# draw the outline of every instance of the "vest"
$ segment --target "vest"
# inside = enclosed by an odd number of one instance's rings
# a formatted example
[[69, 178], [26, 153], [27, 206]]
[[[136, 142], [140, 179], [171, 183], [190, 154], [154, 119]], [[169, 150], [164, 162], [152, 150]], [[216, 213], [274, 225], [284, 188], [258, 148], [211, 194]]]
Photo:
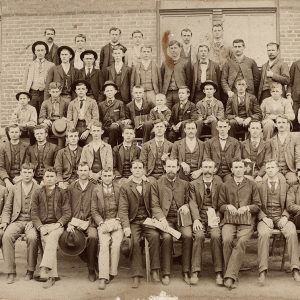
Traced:
[[147, 71], [144, 67], [142, 63], [141, 66], [140, 71], [141, 83], [141, 84], [144, 88], [145, 91], [149, 91], [153, 90], [152, 79], [152, 70], [151, 65], [152, 67], [152, 61], [149, 65]]
[[44, 152], [45, 145], [41, 146], [38, 146], [38, 163], [35, 176], [37, 178], [42, 178], [44, 176], [44, 172], [45, 168], [43, 160]]
[[279, 168], [281, 173], [283, 173], [285, 175], [288, 171], [288, 167], [286, 162], [285, 153], [286, 143], [286, 139], [282, 145], [278, 137], [277, 138], [277, 142], [279, 151], [278, 162]]
[[94, 154], [94, 159], [91, 170], [93, 173], [97, 173], [101, 171], [102, 169], [102, 164], [100, 154], [100, 147], [97, 151], [93, 150]]
[[115, 79], [115, 83], [118, 87], [120, 90], [121, 82], [121, 71], [120, 73], [116, 73]]
[[110, 193], [108, 194], [103, 192], [104, 201], [105, 213], [105, 219], [109, 219], [116, 218], [118, 210], [117, 204], [116, 202], [115, 195], [114, 193]]
[[170, 83], [168, 89], [168, 90], [172, 90], [174, 91], [178, 90], [178, 88], [177, 84], [175, 80], [174, 73], [174, 71], [173, 71], [171, 76]]
[[247, 118], [246, 108], [245, 105], [245, 101], [241, 104], [242, 103], [238, 103], [238, 116], [242, 118]]
[[132, 174], [130, 169], [131, 169], [130, 152], [130, 148], [128, 149], [126, 149], [123, 145], [124, 149], [124, 158], [123, 167], [123, 171], [121, 175], [126, 178], [130, 177]]
[[218, 175], [220, 176], [224, 176], [230, 173], [230, 170], [227, 163], [225, 154], [226, 154], [225, 150], [222, 150], [221, 148], [221, 154], [220, 152], [221, 157], [220, 168], [219, 166]]
[[267, 216], [275, 221], [279, 219], [277, 218], [280, 218], [282, 213], [281, 209], [280, 200], [280, 191], [279, 184], [273, 193], [271, 190], [268, 183], [267, 196]]
[[63, 69], [64, 79], [64, 83], [61, 95], [71, 95], [71, 77], [70, 72], [71, 68], [70, 68], [67, 74], [66, 74], [64, 70]]
[[26, 196], [24, 193], [23, 188], [21, 191], [21, 210], [17, 220], [20, 221], [30, 221], [30, 209], [31, 199], [32, 191], [30, 191]]
[[45, 224], [56, 223], [57, 221], [57, 219], [55, 215], [54, 206], [54, 201], [55, 189], [54, 189], [50, 191], [46, 190], [47, 204], [47, 210], [48, 212], [47, 217], [45, 221]]
[[20, 156], [20, 145], [19, 143], [16, 145], [10, 144], [11, 148], [11, 164], [10, 177], [13, 178], [20, 175], [20, 171], [21, 169], [20, 165], [21, 161]]
[[134, 222], [140, 222], [145, 220], [148, 216], [148, 215], [143, 198], [143, 197], [137, 190], [138, 200], [138, 210], [136, 216], [133, 221]]
[[162, 175], [164, 172], [163, 163], [161, 159], [161, 158], [163, 154], [163, 145], [160, 147], [159, 148], [156, 144], [157, 156], [156, 154], [155, 165], [153, 170], [151, 174], [152, 175]]
[[198, 169], [198, 162], [200, 154], [200, 151], [198, 143], [196, 143], [196, 148], [195, 146], [194, 152], [190, 152], [190, 149], [189, 149], [186, 144], [185, 151], [185, 161], [190, 167], [191, 172], [192, 172]]

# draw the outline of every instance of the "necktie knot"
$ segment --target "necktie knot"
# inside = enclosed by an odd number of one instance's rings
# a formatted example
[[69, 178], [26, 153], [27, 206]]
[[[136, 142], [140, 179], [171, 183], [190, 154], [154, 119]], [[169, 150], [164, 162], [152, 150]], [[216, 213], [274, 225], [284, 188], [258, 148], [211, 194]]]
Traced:
[[84, 101], [85, 100], [80, 100], [80, 109], [83, 107]]

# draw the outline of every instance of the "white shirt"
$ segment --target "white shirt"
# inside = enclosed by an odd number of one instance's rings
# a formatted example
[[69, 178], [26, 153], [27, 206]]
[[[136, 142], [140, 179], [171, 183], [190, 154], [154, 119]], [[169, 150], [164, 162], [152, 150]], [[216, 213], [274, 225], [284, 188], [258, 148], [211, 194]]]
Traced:
[[190, 151], [190, 152], [194, 152], [197, 142], [196, 138], [195, 138], [191, 140], [187, 138], [186, 139], [186, 144], [188, 148]]
[[80, 70], [81, 69], [82, 69], [84, 65], [83, 66], [83, 62], [80, 57], [80, 56], [83, 51], [86, 51], [83, 49], [82, 51], [78, 51], [78, 50], [75, 51], [74, 62], [74, 67]]
[[[279, 180], [277, 177], [274, 181], [273, 179], [272, 182], [275, 182], [275, 188], [276, 190], [279, 184]], [[271, 190], [272, 187], [271, 182], [268, 178], [267, 182], [268, 180], [268, 185]]]

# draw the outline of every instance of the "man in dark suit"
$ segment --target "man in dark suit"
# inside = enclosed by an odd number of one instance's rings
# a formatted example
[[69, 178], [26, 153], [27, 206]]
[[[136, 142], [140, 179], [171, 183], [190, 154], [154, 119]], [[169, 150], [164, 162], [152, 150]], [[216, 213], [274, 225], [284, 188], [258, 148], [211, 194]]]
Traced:
[[205, 150], [203, 142], [197, 138], [197, 124], [193, 121], [189, 121], [184, 124], [184, 129], [186, 137], [174, 143], [172, 148], [171, 157], [178, 160], [180, 168], [180, 173], [179, 178], [189, 181], [197, 179], [202, 173], [201, 166]]
[[[222, 234], [223, 245], [224, 267], [225, 272], [224, 277], [224, 285], [229, 289], [237, 288], [239, 270], [240, 270], [245, 254], [247, 241], [249, 241], [254, 231], [254, 223], [261, 206], [261, 202], [257, 186], [255, 182], [244, 177], [245, 167], [244, 162], [238, 160], [232, 162], [232, 166], [231, 170], [234, 175], [227, 182], [222, 184], [219, 194], [218, 210], [224, 215], [223, 221]], [[237, 239], [236, 243], [232, 243], [235, 237]]]
[[216, 168], [217, 170], [216, 175], [220, 176], [224, 182], [231, 179], [231, 165], [233, 161], [241, 159], [241, 155], [240, 144], [235, 138], [228, 136], [228, 133], [230, 129], [229, 120], [219, 120], [217, 124], [218, 136], [212, 138], [205, 143], [204, 160], [209, 159], [213, 160], [216, 164]]
[[130, 259], [131, 261], [131, 269], [133, 280], [132, 288], [138, 288], [143, 272], [142, 267], [142, 255], [140, 243], [143, 235], [148, 240], [150, 249], [150, 261], [153, 279], [155, 282], [159, 281], [158, 271], [160, 268], [160, 236], [157, 230], [144, 226], [143, 223], [147, 217], [151, 218], [151, 185], [148, 181], [143, 181], [144, 169], [143, 163], [139, 160], [133, 161], [131, 166], [132, 178], [129, 182], [123, 184], [120, 190], [119, 207], [118, 214], [126, 237], [131, 237], [132, 246]]
[[227, 61], [224, 65], [222, 69], [221, 82], [222, 87], [224, 91], [228, 95], [228, 99], [232, 97], [236, 91], [235, 86], [236, 81], [242, 78], [246, 80], [247, 86], [247, 90], [251, 95], [256, 95], [259, 83], [260, 77], [259, 71], [256, 62], [251, 58], [246, 57], [244, 54], [245, 45], [244, 41], [240, 39], [233, 40], [233, 46], [234, 56]]
[[252, 120], [261, 121], [262, 119], [262, 112], [257, 100], [255, 96], [251, 94], [246, 92], [247, 84], [245, 79], [241, 78], [241, 79], [236, 80], [235, 85], [237, 91], [238, 92], [228, 99], [226, 106], [226, 110], [225, 114], [230, 123], [230, 127], [231, 127], [229, 132], [230, 136], [237, 137], [237, 133], [238, 129], [239, 129], [245, 132], [247, 128]]
[[191, 95], [191, 101], [196, 103], [206, 97], [205, 93], [203, 92], [203, 88], [202, 84], [208, 80], [213, 81], [216, 86], [216, 91], [214, 95], [215, 99], [221, 100], [220, 96], [221, 84], [220, 79], [221, 81], [221, 73], [218, 64], [214, 62], [208, 58], [209, 52], [209, 47], [203, 44], [198, 46], [198, 55], [197, 60], [193, 66], [193, 75]]
[[221, 178], [214, 174], [216, 170], [214, 161], [206, 160], [202, 162], [202, 176], [190, 183], [189, 203], [193, 224], [193, 232], [194, 236], [192, 253], [191, 284], [197, 284], [198, 280], [198, 275], [201, 271], [202, 267], [202, 258], [205, 238], [205, 234], [209, 234], [211, 239], [211, 249], [215, 273], [216, 273], [216, 285], [223, 285], [223, 260], [222, 247], [221, 230], [219, 225], [220, 221], [218, 209], [218, 205], [219, 191], [222, 184]]
[[95, 51], [91, 50], [85, 50], [80, 54], [80, 58], [83, 62], [84, 66], [80, 69], [79, 74], [79, 79], [85, 80], [89, 83], [90, 87], [87, 93], [87, 96], [92, 98], [99, 102], [103, 100], [103, 82], [104, 84], [103, 76], [102, 72], [98, 69], [95, 68], [95, 63], [98, 57], [97, 53]]
[[119, 39], [121, 35], [121, 31], [119, 28], [115, 27], [111, 27], [109, 30], [109, 34], [111, 39], [110, 43], [107, 44], [101, 48], [99, 66], [100, 70], [104, 70], [108, 67], [111, 66], [114, 61], [114, 56], [113, 58], [112, 51], [113, 47], [117, 46], [121, 46], [124, 50], [124, 54], [126, 52], [127, 48], [120, 43]]
[[55, 185], [57, 180], [56, 171], [52, 166], [45, 169], [43, 180], [44, 182], [44, 186], [33, 193], [32, 198], [30, 214], [34, 226], [40, 233], [41, 238], [44, 250], [42, 260], [40, 266], [40, 276], [41, 280], [46, 280], [43, 286], [45, 288], [49, 288], [55, 284], [55, 281], [58, 276], [57, 269], [57, 254], [58, 242], [60, 235], [64, 232], [64, 227], [71, 218], [71, 210], [68, 195], [67, 193]]
[[[151, 208], [153, 217], [160, 221], [165, 229], [170, 227], [180, 231], [182, 235], [182, 266], [183, 280], [189, 285], [189, 275], [191, 267], [192, 239], [192, 229], [190, 225], [186, 225], [179, 222], [178, 214], [185, 214], [189, 213], [188, 199], [189, 195], [189, 183], [181, 179], [176, 175], [180, 167], [177, 159], [173, 159], [167, 158], [164, 168], [166, 172], [151, 188], [151, 197], [152, 195]], [[173, 237], [168, 232], [162, 232], [161, 255], [161, 266], [162, 282], [165, 286], [169, 284], [171, 271], [173, 244]]]
[[31, 280], [33, 276], [36, 267], [38, 254], [38, 234], [31, 221], [30, 217], [31, 195], [40, 187], [33, 181], [34, 167], [32, 164], [23, 164], [21, 171], [21, 180], [13, 186], [10, 190], [3, 209], [1, 225], [0, 226], [4, 233], [2, 241], [3, 245], [4, 269], [7, 274], [7, 283], [12, 284], [15, 280], [16, 275], [15, 252], [15, 243], [21, 234], [25, 234], [27, 246], [27, 272], [24, 280]]
[[28, 148], [26, 153], [25, 162], [34, 164], [35, 170], [34, 179], [39, 183], [42, 181], [46, 167], [53, 167], [54, 165], [56, 154], [58, 149], [57, 146], [47, 141], [47, 134], [48, 136], [47, 129], [41, 125], [37, 125], [34, 129], [34, 135], [36, 139], [36, 143]]
[[48, 61], [52, 62], [56, 65], [59, 65], [59, 56], [57, 53], [57, 51], [59, 47], [54, 42], [54, 40], [56, 32], [54, 28], [46, 28], [44, 32], [45, 37], [48, 47], [49, 51], [45, 57]]
[[18, 125], [11, 125], [6, 127], [6, 131], [8, 139], [7, 142], [1, 144], [0, 149], [0, 185], [10, 188], [19, 181], [21, 180], [20, 174], [21, 166], [25, 160], [26, 153], [27, 151], [28, 145], [24, 143], [20, 140], [21, 131]]

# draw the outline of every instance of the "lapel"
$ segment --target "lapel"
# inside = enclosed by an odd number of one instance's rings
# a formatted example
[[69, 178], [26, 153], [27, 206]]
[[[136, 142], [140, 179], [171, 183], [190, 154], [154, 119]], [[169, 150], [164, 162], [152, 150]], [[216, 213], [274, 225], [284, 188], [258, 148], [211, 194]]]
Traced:
[[10, 142], [7, 142], [5, 145], [5, 151], [8, 158], [9, 164], [10, 165], [11, 165], [12, 157], [11, 150], [11, 146]]
[[122, 84], [126, 74], [127, 74], [127, 69], [124, 63], [121, 70], [121, 84]]
[[46, 142], [43, 153], [44, 164], [45, 162], [45, 160], [47, 155], [50, 150], [50, 143], [48, 142]]
[[182, 139], [179, 143], [179, 148], [180, 160], [184, 162], [185, 160], [185, 156], [186, 150], [185, 152], [186, 144], [186, 138]]
[[247, 115], [249, 111], [250, 103], [249, 94], [247, 93], [245, 93], [245, 105]]
[[[71, 149], [70, 151], [69, 146], [68, 146], [64, 149], [64, 153], [70, 164], [71, 165], [72, 165], [71, 152], [70, 154]], [[78, 148], [77, 151], [78, 153]]]
[[214, 177], [213, 176], [212, 187], [212, 205], [213, 207], [217, 207], [217, 203], [218, 199], [216, 196], [217, 186], [216, 178]]
[[112, 64], [110, 68], [111, 77], [112, 81], [115, 81], [116, 73], [115, 69], [115, 65], [113, 62], [113, 66]]
[[20, 181], [16, 186], [15, 194], [17, 197], [16, 201], [18, 205], [18, 206], [21, 210], [22, 194], [22, 185]]
[[270, 65], [270, 69], [271, 69], [276, 66], [279, 62], [280, 59], [279, 56], [277, 56], [272, 65], [271, 67]]
[[224, 151], [227, 151], [230, 146], [232, 141], [231, 142], [231, 138], [230, 135], [227, 139], [225, 146]]
[[150, 147], [151, 151], [153, 154], [154, 158], [156, 158], [157, 151], [155, 139], [151, 139], [153, 140], [150, 140]]
[[64, 73], [63, 69], [61, 65], [58, 65], [57, 67], [57, 71], [61, 78], [63, 79], [64, 77]]
[[204, 197], [204, 193], [205, 187], [204, 185], [203, 178], [201, 175], [201, 180], [200, 180], [197, 182], [198, 186], [197, 192], [200, 194], [201, 200], [201, 206], [203, 205]]
[[145, 206], [148, 212], [149, 210], [149, 204], [146, 200], [146, 197], [148, 200], [148, 196], [147, 198], [146, 196], [148, 192], [148, 188], [149, 188], [145, 181], [144, 182], [143, 180], [142, 185], [143, 199]]
[[290, 144], [292, 143], [292, 138], [291, 134], [288, 134], [287, 139], [286, 137], [285, 149], [285, 153], [289, 152], [290, 148]]
[[262, 138], [261, 138], [258, 146], [258, 150], [257, 155], [261, 153], [264, 148], [265, 143], [264, 142]]
[[261, 187], [262, 191], [262, 195], [261, 202], [262, 200], [262, 205], [266, 210], [267, 204], [267, 180], [265, 180], [262, 185]]
[[[123, 167], [124, 161], [124, 155], [125, 157], [124, 152], [124, 148], [123, 143], [122, 143], [119, 148], [119, 151], [118, 151], [121, 164]], [[132, 152], [130, 149], [130, 155], [131, 157], [131, 152]], [[130, 159], [131, 161], [131, 158]]]
[[[132, 199], [135, 203], [135, 204], [139, 203], [137, 201], [139, 197], [137, 189], [136, 190], [135, 185], [133, 181], [130, 181], [130, 187], [132, 191], [136, 198], [136, 200]], [[144, 192], [144, 185], [143, 187], [143, 194]]]
[[287, 192], [287, 187], [285, 179], [283, 180], [279, 179], [280, 195], [280, 202], [282, 210], [283, 212], [285, 208], [285, 203]]
[[[212, 142], [212, 146], [211, 148], [216, 151], [214, 152], [220, 157], [221, 150], [221, 146], [219, 141], [219, 137], [216, 137]], [[226, 148], [226, 145], [225, 146]]]
[[183, 111], [183, 115], [184, 114], [190, 109], [191, 103], [192, 102], [188, 101], [187, 102], [184, 107]]
[[130, 148], [130, 161], [133, 161], [133, 159], [136, 153], [136, 147], [137, 147], [135, 143], [134, 142]]
[[59, 110], [62, 117], [64, 114], [64, 110], [65, 104], [63, 100], [61, 99], [63, 98], [60, 98], [59, 105]]
[[79, 114], [80, 108], [80, 102], [78, 98], [77, 98], [73, 100], [74, 102], [74, 106]]
[[101, 185], [103, 184], [99, 185], [99, 196], [98, 198], [100, 203], [100, 207], [102, 211], [102, 215], [104, 215], [105, 206], [104, 201], [103, 186]]
[[232, 103], [233, 107], [233, 111], [235, 115], [238, 115], [238, 97], [236, 94], [233, 98]]
[[[251, 151], [250, 146], [250, 141], [251, 143], [250, 139], [248, 139], [244, 141], [244, 146], [248, 154], [250, 155]], [[261, 144], [261, 140], [260, 142], [259, 146]]]
[[169, 153], [169, 141], [166, 139], [164, 139], [163, 148], [163, 153]]
[[266, 72], [268, 64], [268, 62], [266, 63], [262, 66], [262, 73], [261, 78], [262, 78], [261, 82], [265, 82], [264, 81], [266, 74]]
[[44, 207], [46, 215], [48, 214], [48, 210], [47, 199], [46, 191], [46, 187], [44, 187], [46, 186], [42, 187], [41, 191], [41, 195], [44, 202]]
[[38, 157], [38, 146], [36, 142], [32, 147], [34, 156], [35, 156], [36, 161]]
[[90, 105], [90, 101], [88, 97], [87, 97], [85, 101], [84, 112], [84, 116], [86, 116], [86, 113]]
[[96, 71], [94, 66], [92, 69], [92, 71], [90, 75], [91, 78], [96, 75]]

